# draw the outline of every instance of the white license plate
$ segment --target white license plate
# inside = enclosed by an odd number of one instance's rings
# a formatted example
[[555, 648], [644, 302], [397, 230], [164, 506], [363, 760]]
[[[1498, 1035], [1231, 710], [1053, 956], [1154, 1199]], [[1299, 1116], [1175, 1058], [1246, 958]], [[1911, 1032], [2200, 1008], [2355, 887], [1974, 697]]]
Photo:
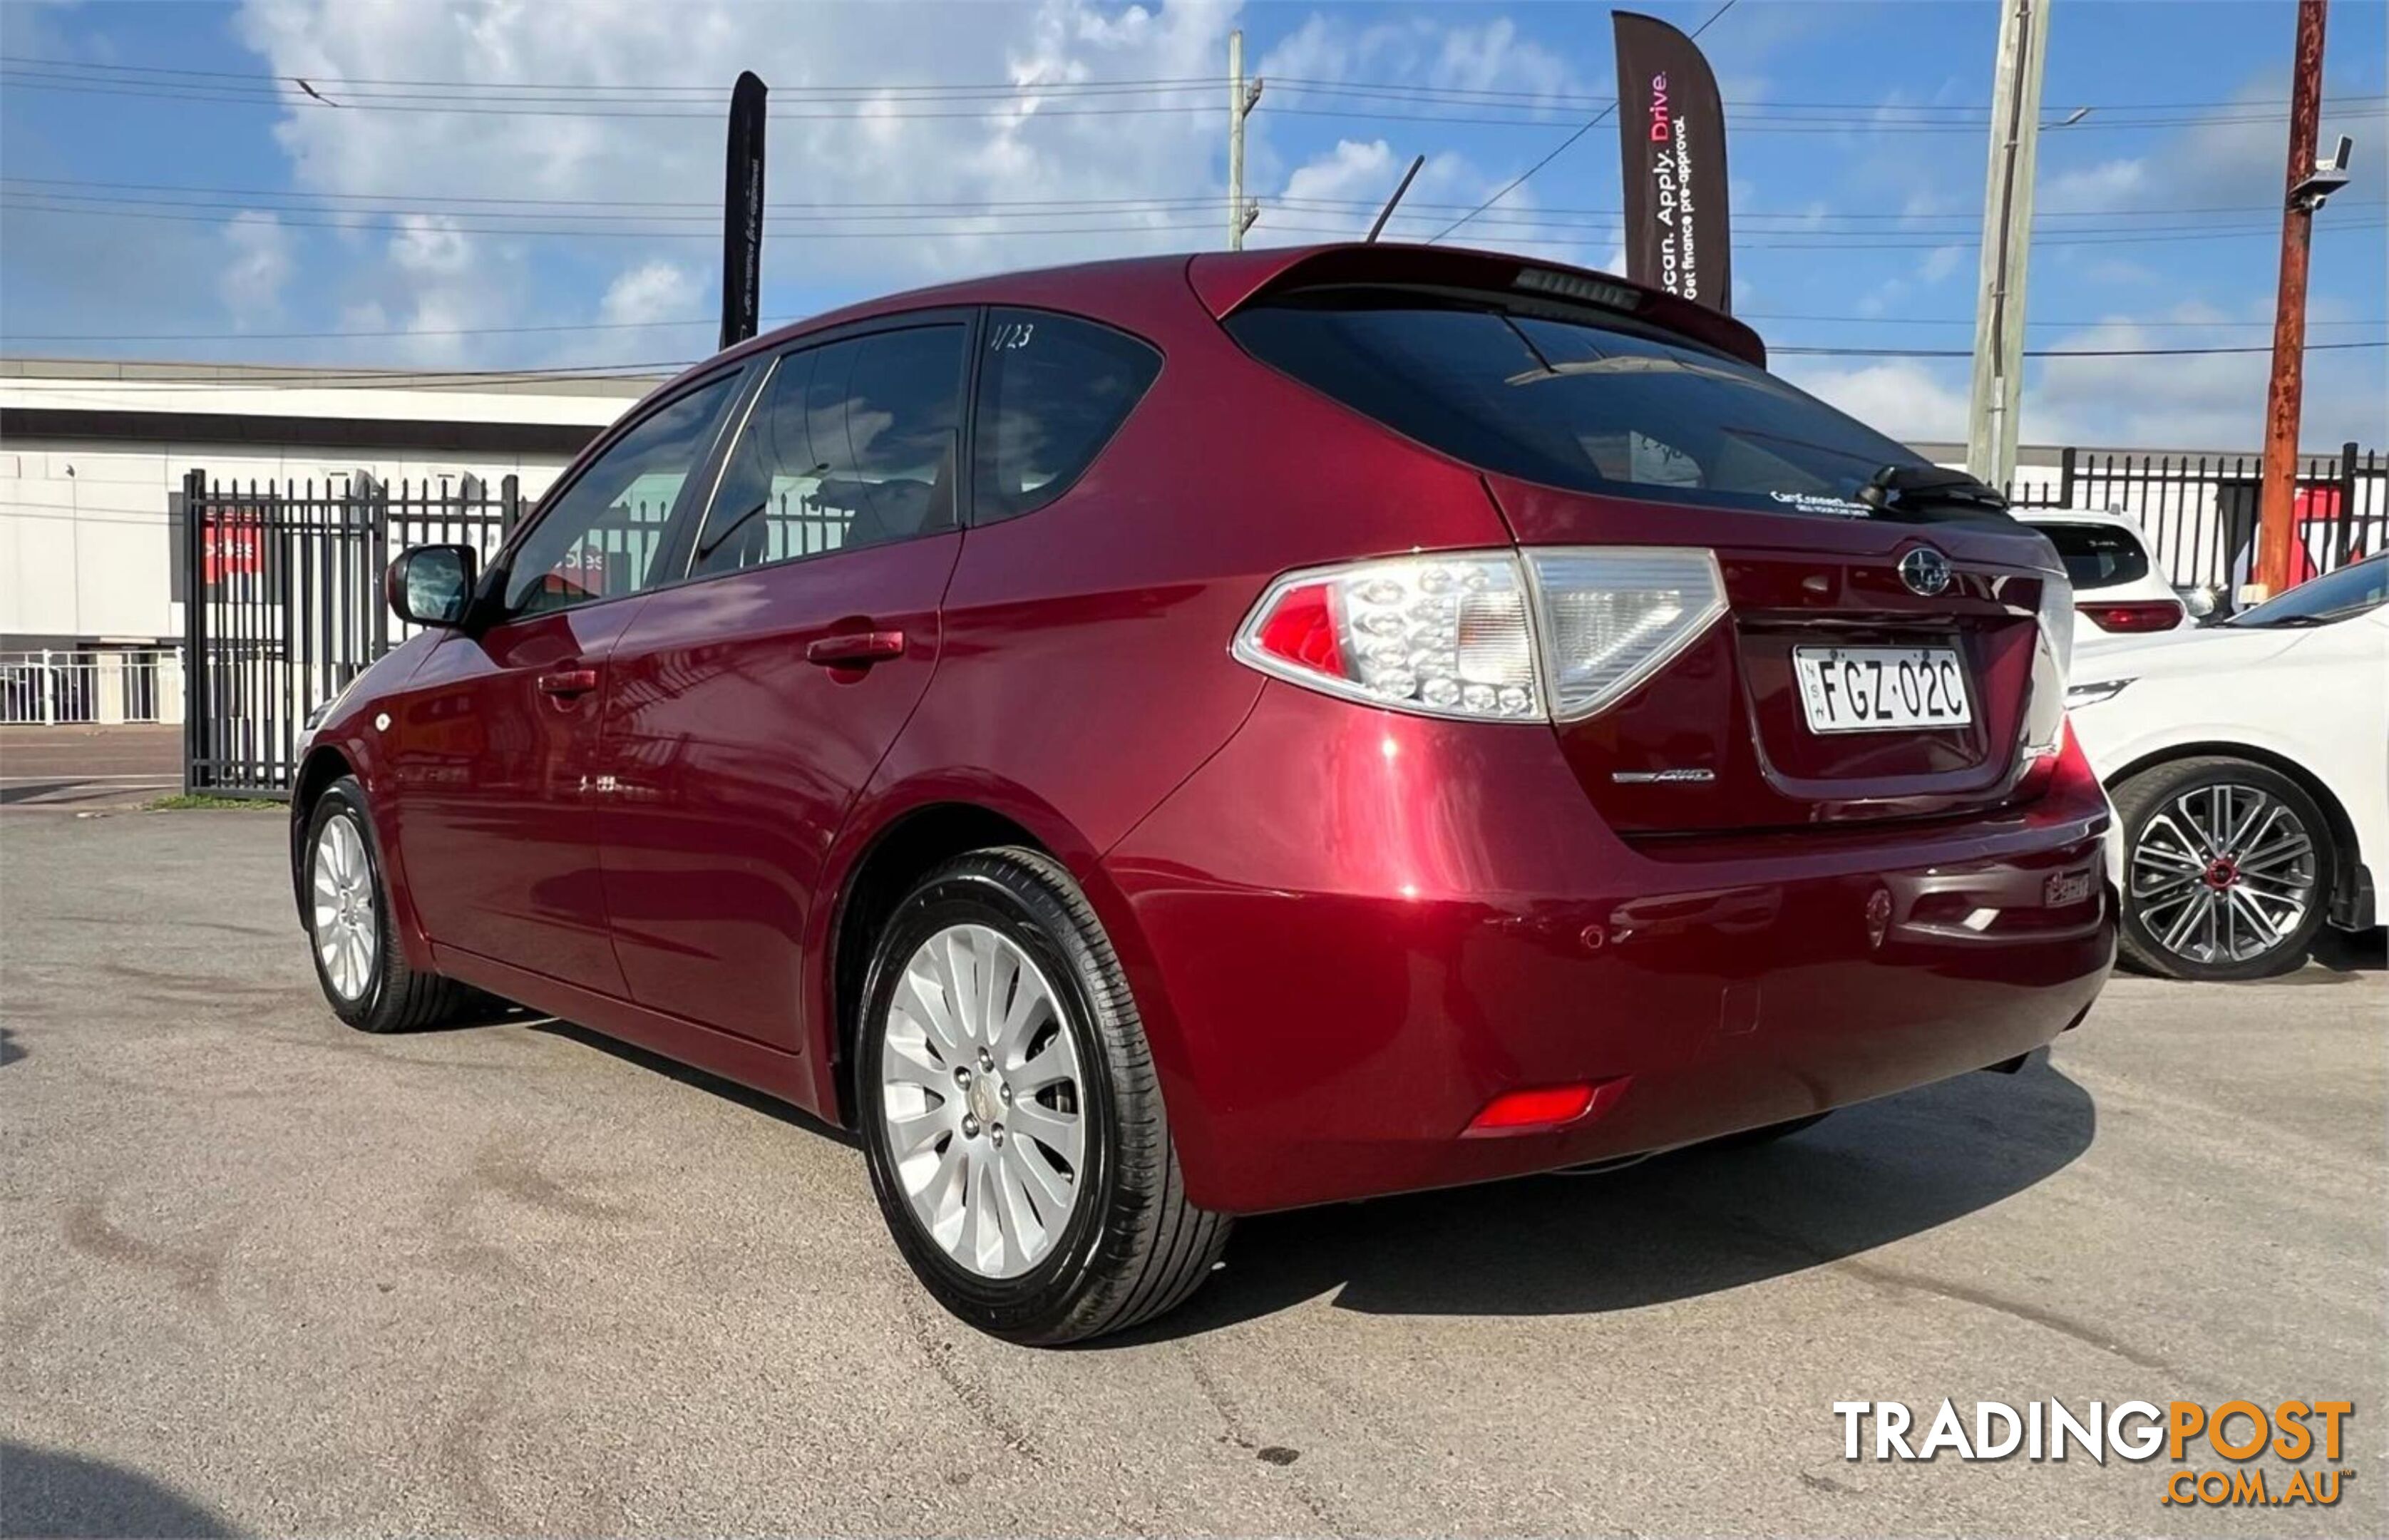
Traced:
[[1801, 647], [1793, 651], [1808, 726], [1818, 733], [1934, 729], [1968, 725], [1973, 720], [1959, 653], [1949, 648], [1855, 648]]

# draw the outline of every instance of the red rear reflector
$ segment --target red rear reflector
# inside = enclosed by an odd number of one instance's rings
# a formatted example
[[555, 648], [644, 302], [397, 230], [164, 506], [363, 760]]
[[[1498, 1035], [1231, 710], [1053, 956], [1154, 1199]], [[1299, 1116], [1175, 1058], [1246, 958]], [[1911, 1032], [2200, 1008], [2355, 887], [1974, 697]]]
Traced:
[[2183, 607], [2174, 599], [2085, 604], [2079, 607], [2081, 612], [2103, 631], [2118, 633], [2141, 633], [2169, 630], [2178, 625], [2184, 614]]
[[1343, 658], [1333, 613], [1330, 584], [1319, 582], [1292, 588], [1280, 595], [1253, 639], [1262, 651], [1333, 677], [1350, 677]]
[[1508, 1092], [1493, 1099], [1470, 1123], [1463, 1135], [1476, 1136], [1532, 1132], [1555, 1127], [1582, 1116], [1593, 1103], [1595, 1086], [1580, 1084]]

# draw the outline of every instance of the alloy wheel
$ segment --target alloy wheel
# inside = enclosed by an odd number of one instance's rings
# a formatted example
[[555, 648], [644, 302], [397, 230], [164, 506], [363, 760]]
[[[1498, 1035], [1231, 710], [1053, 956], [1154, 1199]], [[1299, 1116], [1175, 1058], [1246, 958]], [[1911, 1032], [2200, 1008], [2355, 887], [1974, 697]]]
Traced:
[[2314, 839], [2296, 813], [2273, 793], [2247, 784], [2225, 782], [2196, 786], [2170, 799], [2146, 819], [2129, 855], [2128, 889], [2143, 930], [2164, 950], [2194, 964], [2225, 965], [2250, 961], [2273, 950], [2300, 930], [2315, 901], [2319, 865]]
[[372, 979], [379, 936], [377, 907], [371, 869], [360, 830], [353, 817], [344, 815], [326, 819], [317, 836], [312, 860], [313, 930], [317, 953], [326, 979], [344, 1001], [361, 999]]
[[908, 959], [890, 1003], [879, 1065], [885, 1155], [923, 1231], [956, 1264], [979, 1277], [1008, 1279], [1030, 1270], [1054, 1248], [1079, 1203], [1087, 1158], [1085, 1099], [1077, 1031], [1063, 1003], [1032, 959], [1006, 935], [983, 925], [957, 924], [930, 935]]

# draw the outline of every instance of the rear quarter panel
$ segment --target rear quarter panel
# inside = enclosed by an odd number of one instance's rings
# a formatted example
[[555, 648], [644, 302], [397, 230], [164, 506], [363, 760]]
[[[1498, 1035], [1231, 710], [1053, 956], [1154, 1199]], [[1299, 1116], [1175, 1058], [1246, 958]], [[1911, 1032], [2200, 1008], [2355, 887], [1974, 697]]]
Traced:
[[923, 701], [860, 802], [832, 856], [827, 880], [841, 887], [856, 858], [894, 818], [927, 802], [960, 801], [999, 811], [1039, 836], [1085, 887], [1130, 974], [1169, 1094], [1180, 1056], [1163, 983], [1143, 963], [1132, 916], [1104, 879], [1098, 860], [1234, 733], [1260, 695], [1263, 678], [1229, 657], [1233, 632], [1269, 581], [1286, 569], [1413, 549], [1506, 546], [1510, 537], [1479, 479], [1246, 358], [1183, 283], [1140, 288], [1093, 305], [1066, 284], [1028, 286], [996, 302], [1080, 314], [1143, 338], [1164, 353], [1164, 366], [1144, 398], [1087, 472], [1055, 503], [1015, 520], [969, 529], [945, 600], [940, 663]]

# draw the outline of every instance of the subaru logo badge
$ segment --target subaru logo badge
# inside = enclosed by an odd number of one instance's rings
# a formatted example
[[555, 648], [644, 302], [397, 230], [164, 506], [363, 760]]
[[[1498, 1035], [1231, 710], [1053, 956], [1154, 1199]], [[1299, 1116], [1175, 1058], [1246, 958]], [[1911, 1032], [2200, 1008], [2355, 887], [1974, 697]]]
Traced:
[[1910, 591], [1920, 596], [1930, 597], [1943, 593], [1949, 584], [1951, 574], [1948, 560], [1941, 553], [1928, 546], [1919, 546], [1908, 552], [1899, 561], [1897, 571], [1902, 581]]

